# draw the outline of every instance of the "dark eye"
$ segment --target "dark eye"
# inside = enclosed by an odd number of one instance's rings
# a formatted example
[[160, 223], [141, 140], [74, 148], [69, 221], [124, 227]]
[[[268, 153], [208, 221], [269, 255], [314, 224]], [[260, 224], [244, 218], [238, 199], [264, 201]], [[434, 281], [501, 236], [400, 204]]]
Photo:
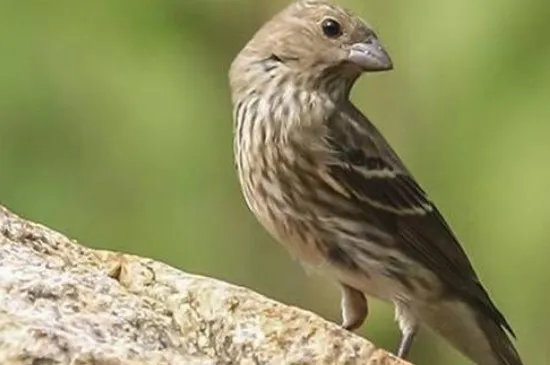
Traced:
[[330, 19], [325, 19], [322, 23], [322, 28], [323, 32], [327, 37], [331, 38], [335, 38], [339, 37], [342, 33], [341, 26], [336, 20], [329, 18]]

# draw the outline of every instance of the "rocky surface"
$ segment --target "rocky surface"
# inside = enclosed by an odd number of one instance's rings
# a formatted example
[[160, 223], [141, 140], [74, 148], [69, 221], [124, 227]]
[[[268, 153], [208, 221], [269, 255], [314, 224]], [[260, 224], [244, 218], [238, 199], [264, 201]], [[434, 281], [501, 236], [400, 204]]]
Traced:
[[118, 253], [89, 249], [46, 227], [23, 219], [0, 206], [0, 364], [48, 365], [53, 364], [89, 365], [148, 364], [217, 364], [359, 364], [363, 365], [406, 364], [357, 335], [344, 330], [312, 313], [276, 302], [247, 289], [209, 278], [186, 273], [154, 260]]

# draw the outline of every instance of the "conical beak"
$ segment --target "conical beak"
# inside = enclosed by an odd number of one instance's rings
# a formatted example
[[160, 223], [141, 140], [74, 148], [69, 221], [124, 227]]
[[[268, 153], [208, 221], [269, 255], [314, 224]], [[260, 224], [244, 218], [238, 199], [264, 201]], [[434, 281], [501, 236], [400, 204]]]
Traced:
[[353, 44], [350, 49], [348, 57], [348, 60], [359, 67], [365, 72], [387, 71], [393, 69], [393, 63], [388, 53], [374, 36], [371, 36], [363, 42]]

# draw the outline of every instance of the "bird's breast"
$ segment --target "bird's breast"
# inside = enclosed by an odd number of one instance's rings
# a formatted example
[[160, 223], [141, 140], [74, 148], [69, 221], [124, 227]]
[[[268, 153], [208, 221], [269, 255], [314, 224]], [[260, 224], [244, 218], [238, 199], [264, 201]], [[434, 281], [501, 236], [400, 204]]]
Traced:
[[248, 206], [262, 224], [293, 256], [313, 265], [318, 265], [323, 258], [317, 247], [318, 246], [316, 234], [320, 228], [316, 213], [311, 204], [315, 196], [314, 158], [308, 150], [304, 148], [304, 142], [295, 139], [278, 136], [267, 138], [256, 139], [252, 136], [248, 136], [247, 140], [237, 140], [235, 145], [236, 163], [243, 194]]

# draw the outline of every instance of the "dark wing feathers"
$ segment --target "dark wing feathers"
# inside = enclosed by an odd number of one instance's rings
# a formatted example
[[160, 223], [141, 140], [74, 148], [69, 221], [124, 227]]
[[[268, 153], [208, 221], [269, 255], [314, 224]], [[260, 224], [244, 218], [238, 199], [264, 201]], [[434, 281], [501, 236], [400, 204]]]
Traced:
[[371, 204], [377, 208], [400, 215], [423, 215], [432, 211], [432, 205], [426, 198], [422, 190], [410, 176], [394, 171], [384, 160], [379, 157], [365, 157], [365, 163], [360, 165], [352, 163], [349, 159], [346, 158], [348, 152], [353, 153], [355, 155], [359, 152], [357, 151], [345, 151], [338, 156], [344, 163], [341, 165], [331, 165], [330, 169], [333, 175], [340, 177], [342, 182], [361, 200]]
[[[372, 124], [361, 115], [360, 127], [368, 129], [368, 134], [352, 130], [357, 125], [357, 113], [351, 121], [329, 120], [329, 142], [336, 158], [327, 163], [328, 173], [360, 204], [365, 204], [366, 220], [375, 221], [380, 225], [379, 229], [384, 229], [400, 243], [400, 248], [406, 250], [407, 254], [434, 272], [451, 289], [505, 328], [514, 336], [513, 330], [491, 300], [480, 282], [466, 254], [443, 217], [402, 163], [396, 154]], [[338, 123], [338, 128], [331, 128], [331, 123]], [[348, 130], [342, 129], [342, 124], [348, 125]], [[351, 117], [340, 114], [339, 118]]]

